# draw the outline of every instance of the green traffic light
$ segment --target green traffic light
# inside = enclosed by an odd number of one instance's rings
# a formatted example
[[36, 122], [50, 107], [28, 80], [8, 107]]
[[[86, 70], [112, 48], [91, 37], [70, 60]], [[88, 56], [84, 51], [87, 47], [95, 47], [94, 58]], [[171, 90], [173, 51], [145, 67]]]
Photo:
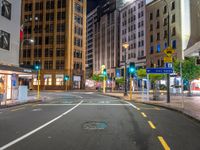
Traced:
[[135, 63], [133, 62], [131, 62], [129, 68], [129, 73], [131, 73], [132, 74], [136, 72]]
[[69, 76], [65, 76], [64, 79], [66, 81], [70, 80], [69, 79]]
[[103, 75], [107, 76], [105, 75], [107, 75], [107, 70], [105, 68], [103, 71]]

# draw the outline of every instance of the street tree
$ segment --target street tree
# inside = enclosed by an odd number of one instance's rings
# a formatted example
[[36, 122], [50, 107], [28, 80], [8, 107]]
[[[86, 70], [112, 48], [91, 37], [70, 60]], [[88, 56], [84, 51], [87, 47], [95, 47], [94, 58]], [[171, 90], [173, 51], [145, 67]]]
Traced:
[[174, 65], [174, 69], [176, 73], [180, 74], [180, 63], [182, 63], [182, 76], [183, 80], [184, 80], [188, 81], [189, 85], [188, 83], [188, 91], [189, 89], [188, 95], [190, 96], [192, 95], [191, 90], [191, 82], [196, 79], [200, 78], [200, 66], [196, 65], [196, 58], [194, 57], [190, 57], [188, 58], [184, 58], [186, 59], [182, 61], [176, 60], [175, 59]]

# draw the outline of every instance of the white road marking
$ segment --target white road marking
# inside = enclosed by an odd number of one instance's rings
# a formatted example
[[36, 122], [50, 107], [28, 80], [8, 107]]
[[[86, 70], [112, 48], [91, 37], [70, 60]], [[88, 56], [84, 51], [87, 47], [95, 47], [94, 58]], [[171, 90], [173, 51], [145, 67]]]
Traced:
[[77, 104], [73, 107], [60, 115], [52, 120], [37, 128], [22, 136], [16, 139], [5, 145], [1, 147], [0, 146], [0, 150], [4, 150], [13, 145], [26, 138], [37, 132], [42, 129], [54, 122], [56, 121], [70, 112], [79, 106], [83, 101], [81, 101], [81, 102]]
[[38, 109], [34, 109], [31, 111], [35, 112], [42, 111], [42, 109], [40, 108], [36, 108]]
[[131, 103], [126, 101], [123, 102], [125, 102], [137, 110], [139, 110], [141, 109]]
[[[79, 106], [130, 106], [130, 104], [104, 104], [98, 103], [100, 104], [96, 103], [83, 103]], [[37, 104], [40, 106], [73, 106], [76, 104]]]

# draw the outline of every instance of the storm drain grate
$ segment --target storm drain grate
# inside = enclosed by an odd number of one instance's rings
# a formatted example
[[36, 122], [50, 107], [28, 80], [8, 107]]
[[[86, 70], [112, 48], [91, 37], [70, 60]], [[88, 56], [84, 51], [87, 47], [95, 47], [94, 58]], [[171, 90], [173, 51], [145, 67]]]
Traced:
[[89, 121], [91, 122], [87, 122], [83, 124], [83, 129], [88, 130], [102, 130], [106, 128], [108, 127], [106, 126], [108, 126], [106, 122], [101, 122], [93, 121]]

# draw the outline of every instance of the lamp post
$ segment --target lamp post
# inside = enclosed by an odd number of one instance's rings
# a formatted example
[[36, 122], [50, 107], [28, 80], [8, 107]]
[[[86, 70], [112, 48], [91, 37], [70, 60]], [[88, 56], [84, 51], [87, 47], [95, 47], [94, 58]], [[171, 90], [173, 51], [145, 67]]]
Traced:
[[124, 96], [125, 96], [129, 95], [127, 93], [127, 64], [126, 60], [127, 62], [126, 58], [127, 60], [126, 56], [126, 52], [129, 46], [129, 44], [128, 43], [124, 43], [123, 46], [123, 47], [125, 50], [125, 56], [124, 54], [125, 60], [124, 59], [125, 67], [124, 71], [125, 81], [125, 87]]
[[[167, 15], [167, 29], [168, 31], [167, 42], [168, 48], [170, 45], [170, 16], [168, 4], [166, 0], [162, 0], [165, 2], [167, 9], [168, 14]], [[167, 74], [167, 103], [170, 103], [170, 74]]]

